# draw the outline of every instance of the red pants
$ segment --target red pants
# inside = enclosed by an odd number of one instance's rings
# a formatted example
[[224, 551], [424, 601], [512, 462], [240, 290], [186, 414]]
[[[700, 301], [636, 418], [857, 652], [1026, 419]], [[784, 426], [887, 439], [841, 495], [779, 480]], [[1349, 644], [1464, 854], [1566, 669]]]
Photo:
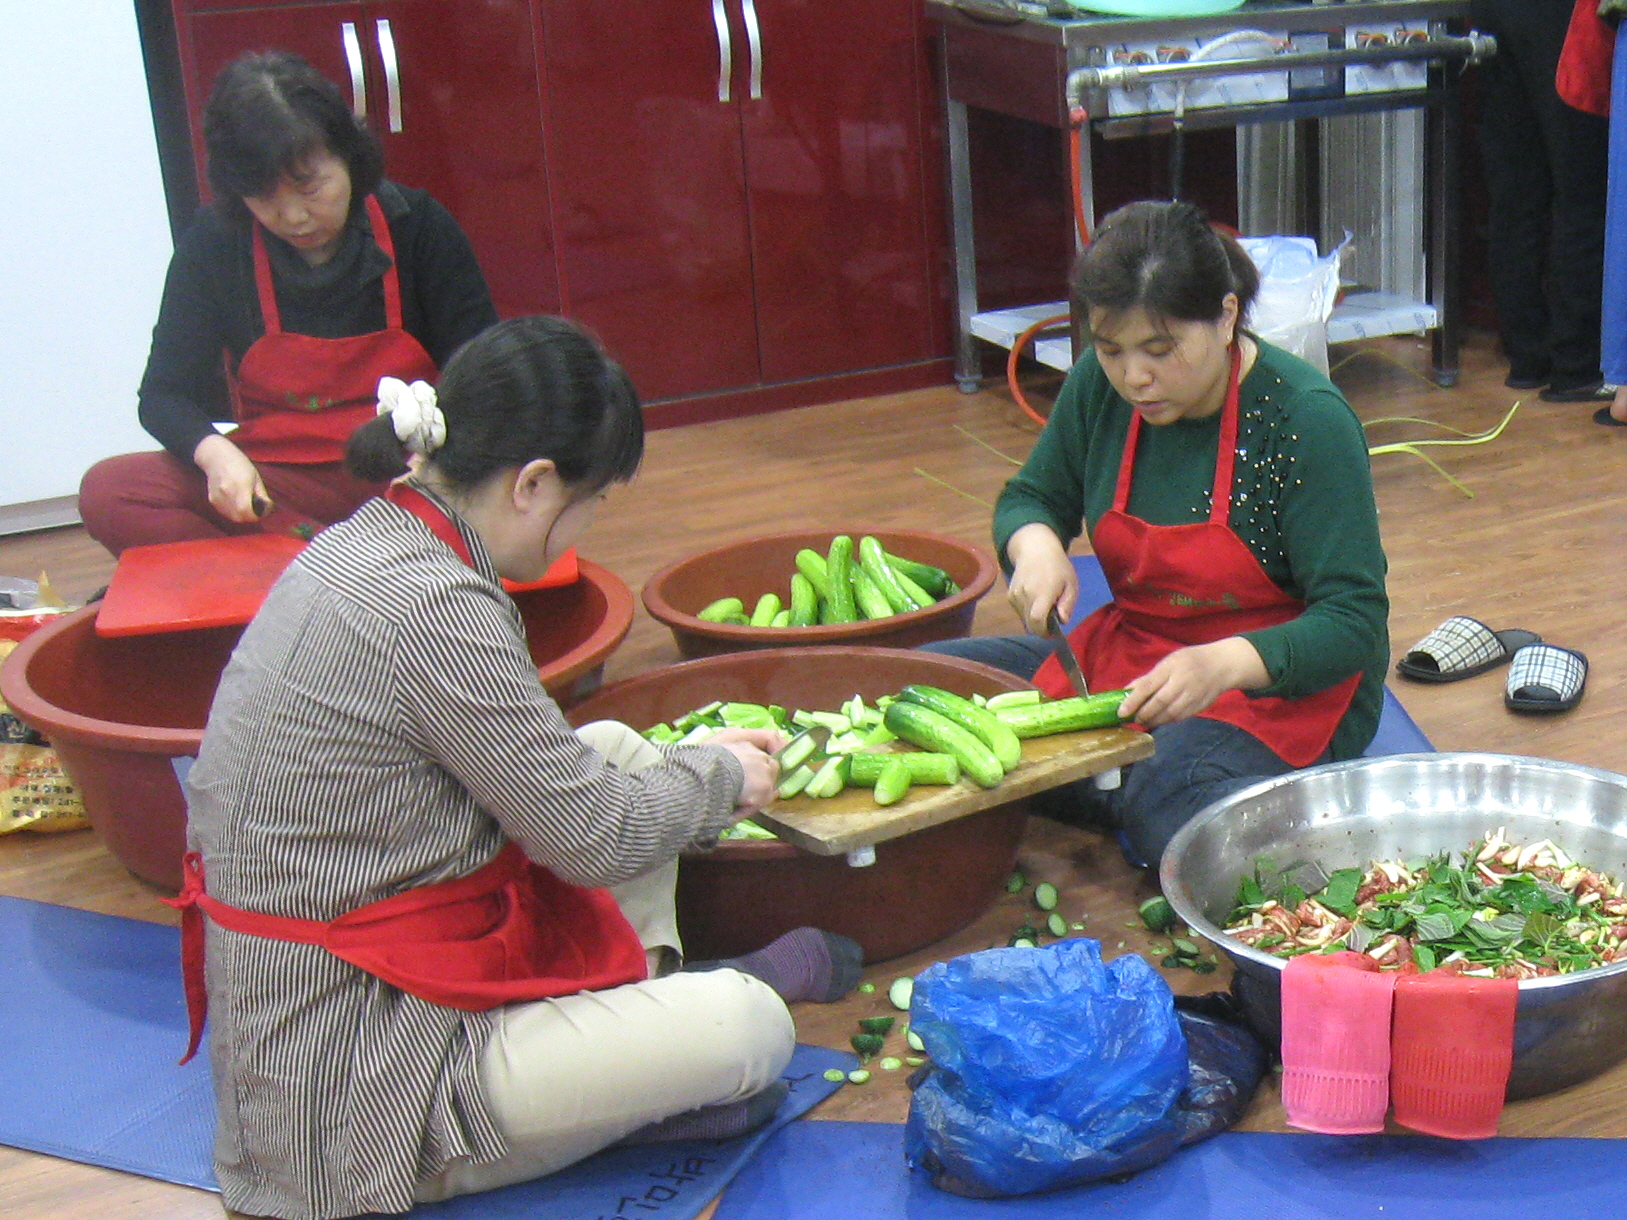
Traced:
[[200, 470], [164, 451], [118, 455], [95, 464], [82, 478], [79, 496], [80, 514], [89, 534], [116, 556], [130, 546], [268, 532], [292, 532], [302, 525], [316, 530], [346, 517], [368, 498], [382, 493], [384, 485], [365, 483], [349, 475], [339, 463], [309, 464], [255, 463], [276, 508], [264, 519], [244, 524], [231, 522], [216, 512], [207, 499], [207, 480]]

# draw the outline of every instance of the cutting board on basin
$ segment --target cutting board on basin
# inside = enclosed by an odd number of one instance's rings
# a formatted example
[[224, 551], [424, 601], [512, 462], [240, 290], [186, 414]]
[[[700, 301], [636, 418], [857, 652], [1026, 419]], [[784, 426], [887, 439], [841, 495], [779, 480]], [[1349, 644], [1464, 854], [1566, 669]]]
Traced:
[[[289, 534], [262, 533], [223, 538], [194, 540], [128, 548], [121, 555], [97, 615], [96, 634], [106, 637], [132, 636], [247, 624], [254, 617], [277, 578], [307, 543]], [[538, 580], [522, 584], [502, 582], [511, 594], [574, 583], [581, 576], [576, 553], [572, 548], [559, 557]]]
[[994, 789], [982, 789], [966, 778], [952, 786], [917, 786], [893, 806], [876, 806], [869, 788], [848, 788], [835, 797], [826, 799], [803, 797], [777, 802], [752, 818], [791, 844], [816, 855], [837, 855], [906, 835], [1149, 757], [1153, 752], [1152, 738], [1145, 732], [1124, 728], [1083, 731], [1024, 740], [1021, 760]]

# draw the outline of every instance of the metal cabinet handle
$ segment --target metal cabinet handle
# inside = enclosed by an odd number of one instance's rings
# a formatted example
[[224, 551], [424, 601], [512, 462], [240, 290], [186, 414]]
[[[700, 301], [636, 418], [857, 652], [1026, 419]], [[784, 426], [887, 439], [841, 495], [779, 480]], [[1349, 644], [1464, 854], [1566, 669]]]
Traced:
[[742, 0], [742, 10], [747, 33], [750, 54], [749, 95], [750, 100], [762, 100], [762, 50], [759, 24], [754, 0]]
[[352, 93], [352, 113], [358, 119], [365, 119], [367, 115], [367, 95], [361, 47], [356, 25], [352, 22], [342, 22], [341, 27], [342, 43], [349, 68]]
[[730, 101], [730, 82], [732, 75], [732, 43], [724, 0], [712, 0], [712, 12], [717, 35], [719, 51], [719, 68], [717, 93], [719, 102], [726, 103]]
[[400, 77], [396, 51], [390, 20], [386, 18], [376, 19], [376, 35], [380, 57], [384, 67], [387, 95], [387, 113], [388, 130], [392, 133], [401, 133], [403, 128]]

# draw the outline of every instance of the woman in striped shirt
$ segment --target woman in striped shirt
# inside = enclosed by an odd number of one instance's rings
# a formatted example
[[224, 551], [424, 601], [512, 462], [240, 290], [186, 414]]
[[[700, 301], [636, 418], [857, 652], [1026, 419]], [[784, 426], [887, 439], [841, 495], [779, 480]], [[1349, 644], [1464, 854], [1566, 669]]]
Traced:
[[640, 406], [623, 373], [567, 322], [533, 317], [501, 323], [470, 342], [448, 363], [440, 387], [381, 386], [381, 416], [354, 435], [347, 460], [363, 479], [415, 473], [317, 537], [277, 583], [224, 673], [189, 789], [189, 882], [183, 893], [196, 1014], [201, 1021], [204, 945], [217, 1109], [216, 1169], [227, 1207], [239, 1212], [307, 1220], [383, 1211], [544, 1175], [618, 1141], [728, 1136], [763, 1122], [778, 1104], [795, 1035], [786, 1001], [836, 999], [857, 981], [859, 954], [852, 941], [804, 928], [739, 961], [683, 965], [672, 905], [677, 854], [767, 804], [776, 779], [775, 732], [722, 731], [704, 745], [656, 749], [624, 726], [605, 723], [572, 731], [537, 679], [517, 612], [498, 579], [533, 580], [586, 528], [606, 487], [631, 478], [643, 454]]

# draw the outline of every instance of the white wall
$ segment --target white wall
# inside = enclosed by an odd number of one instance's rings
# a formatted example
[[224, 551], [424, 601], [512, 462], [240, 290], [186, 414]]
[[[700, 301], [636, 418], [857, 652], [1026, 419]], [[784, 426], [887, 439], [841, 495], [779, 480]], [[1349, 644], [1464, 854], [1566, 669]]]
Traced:
[[102, 456], [157, 447], [136, 422], [135, 391], [142, 373], [171, 246], [134, 10], [131, 0], [0, 0], [0, 506], [75, 494], [82, 471]]

